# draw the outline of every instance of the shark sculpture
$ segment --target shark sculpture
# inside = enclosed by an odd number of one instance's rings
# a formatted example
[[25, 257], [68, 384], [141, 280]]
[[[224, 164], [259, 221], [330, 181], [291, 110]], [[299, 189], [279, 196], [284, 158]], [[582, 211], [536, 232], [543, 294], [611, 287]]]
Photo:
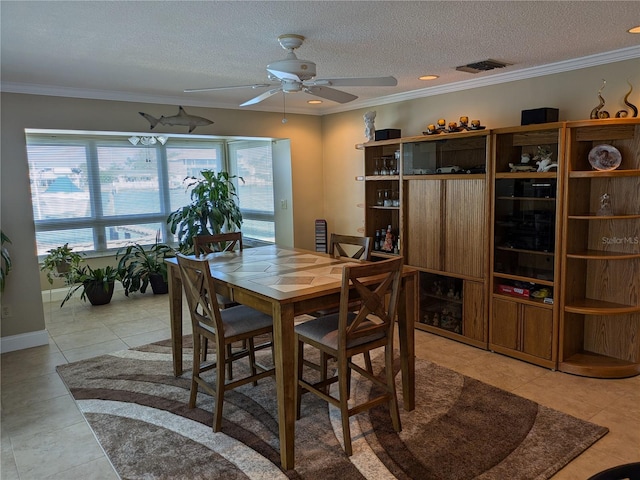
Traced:
[[183, 107], [179, 105], [179, 111], [177, 115], [171, 116], [162, 116], [158, 119], [148, 114], [141, 112], [138, 113], [150, 122], [150, 129], [152, 129], [158, 124], [169, 126], [189, 126], [189, 133], [191, 133], [196, 127], [209, 125], [214, 123], [214, 122], [205, 118], [187, 114]]

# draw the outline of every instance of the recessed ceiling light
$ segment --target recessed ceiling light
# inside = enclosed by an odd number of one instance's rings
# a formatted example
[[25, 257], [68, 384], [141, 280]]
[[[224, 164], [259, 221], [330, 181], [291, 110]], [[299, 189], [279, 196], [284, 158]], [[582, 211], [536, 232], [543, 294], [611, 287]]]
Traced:
[[323, 102], [320, 100], [310, 100], [306, 103], [311, 104], [320, 104]]
[[437, 75], [425, 75], [418, 78], [421, 80], [434, 80], [440, 77]]
[[627, 33], [640, 34], [640, 25], [629, 29]]

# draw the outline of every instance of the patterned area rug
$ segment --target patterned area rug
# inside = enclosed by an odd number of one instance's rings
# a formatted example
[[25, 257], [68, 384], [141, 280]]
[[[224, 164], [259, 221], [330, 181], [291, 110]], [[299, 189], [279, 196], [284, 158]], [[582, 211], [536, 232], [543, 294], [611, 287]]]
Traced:
[[[212, 398], [200, 392], [196, 409], [187, 408], [190, 383], [190, 371], [177, 378], [173, 377], [169, 342], [165, 341], [57, 367], [60, 374], [120, 476], [125, 479], [395, 479], [446, 480], [480, 479], [521, 480], [547, 479], [607, 433], [607, 429], [559, 412], [423, 360], [416, 361], [416, 409], [410, 413], [401, 409], [403, 431], [398, 434], [392, 429], [386, 406], [351, 418], [354, 455], [348, 458], [343, 452], [339, 412], [311, 394], [302, 399], [302, 417], [296, 424], [296, 469], [283, 471], [280, 466], [274, 378], [263, 379], [256, 388], [249, 384], [225, 394], [222, 433], [212, 432]], [[368, 385], [353, 375], [352, 394], [359, 398], [369, 395]], [[241, 361], [234, 369], [234, 378], [242, 374]], [[188, 348], [185, 352], [186, 368], [191, 369]], [[374, 366], [379, 367], [381, 359], [374, 359]]]

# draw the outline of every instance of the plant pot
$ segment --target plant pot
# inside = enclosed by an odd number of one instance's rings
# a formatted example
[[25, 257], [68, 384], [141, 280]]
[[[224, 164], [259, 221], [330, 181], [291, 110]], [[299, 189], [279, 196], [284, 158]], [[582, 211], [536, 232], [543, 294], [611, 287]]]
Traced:
[[87, 298], [91, 304], [95, 306], [100, 305], [104, 305], [110, 303], [114, 292], [114, 288], [115, 282], [110, 282], [107, 289], [105, 291], [103, 283], [88, 283], [84, 285], [84, 290]]
[[67, 274], [70, 270], [70, 263], [66, 261], [61, 261], [56, 263], [56, 268], [57, 272], [59, 275], [63, 275]]
[[152, 290], [154, 294], [168, 294], [168, 282], [164, 281], [162, 274], [153, 274], [149, 276], [149, 280]]

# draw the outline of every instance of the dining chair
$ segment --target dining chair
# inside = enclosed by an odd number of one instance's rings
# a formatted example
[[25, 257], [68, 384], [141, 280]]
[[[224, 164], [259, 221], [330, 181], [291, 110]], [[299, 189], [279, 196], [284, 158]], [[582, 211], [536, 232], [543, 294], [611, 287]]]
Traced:
[[640, 462], [619, 465], [602, 471], [588, 478], [588, 480], [640, 480]]
[[[228, 252], [236, 250], [243, 251], [243, 245], [242, 232], [228, 232], [226, 233], [198, 235], [193, 237], [194, 252], [196, 256], [206, 255], [215, 252]], [[223, 295], [217, 294], [218, 305], [223, 310], [240, 304]], [[233, 378], [233, 367], [231, 362], [227, 366], [229, 380]], [[202, 349], [203, 359], [206, 360], [207, 353], [206, 342], [205, 343], [205, 348]], [[229, 343], [227, 353], [230, 357], [233, 346]], [[247, 348], [246, 342], [242, 342], [242, 350]]]
[[[341, 413], [345, 452], [350, 456], [352, 452], [349, 417], [387, 402], [394, 430], [401, 431], [401, 425], [396, 394], [393, 365], [393, 337], [394, 323], [397, 311], [403, 258], [399, 257], [366, 264], [344, 267], [341, 288], [339, 312], [304, 322], [295, 327], [297, 351], [297, 368], [298, 378], [296, 414], [300, 418], [302, 393], [311, 392], [339, 408]], [[336, 359], [336, 375], [313, 383], [305, 379], [305, 344], [313, 347], [325, 354]], [[355, 371], [382, 391], [379, 395], [360, 404], [348, 407], [351, 371]], [[385, 381], [351, 361], [353, 356], [384, 346], [385, 368]], [[350, 309], [351, 301], [356, 296], [361, 304], [360, 308], [356, 313]], [[338, 397], [334, 396], [328, 386], [338, 382]], [[322, 369], [323, 365], [316, 365], [316, 370]]]
[[[192, 321], [193, 341], [193, 359], [192, 378], [189, 403], [189, 408], [195, 408], [199, 387], [214, 397], [213, 416], [213, 431], [218, 432], [221, 428], [224, 394], [228, 391], [250, 382], [256, 385], [258, 380], [275, 374], [275, 369], [266, 367], [256, 361], [255, 351], [272, 346], [270, 342], [256, 346], [254, 341], [255, 337], [272, 333], [273, 327], [272, 317], [246, 306], [241, 305], [222, 310], [218, 306], [214, 282], [207, 259], [191, 258], [179, 253], [176, 255]], [[240, 379], [227, 382], [224, 366], [246, 357], [250, 360], [250, 374]], [[201, 352], [202, 347], [207, 348], [207, 339], [216, 347], [216, 359], [208, 362]], [[239, 341], [246, 341], [247, 348], [229, 354], [228, 346]], [[215, 369], [215, 384], [210, 383], [202, 377], [202, 373]]]
[[[329, 248], [328, 253], [334, 257], [345, 257], [366, 261], [371, 260], [371, 253], [373, 245], [373, 241], [372, 237], [362, 237], [332, 233], [330, 237]], [[349, 247], [357, 247], [355, 249]]]
[[237, 247], [241, 252], [243, 249], [242, 232], [230, 232], [226, 233], [223, 233], [211, 235], [197, 235], [193, 237], [194, 252], [197, 256], [214, 252], [231, 251], [235, 250]]

